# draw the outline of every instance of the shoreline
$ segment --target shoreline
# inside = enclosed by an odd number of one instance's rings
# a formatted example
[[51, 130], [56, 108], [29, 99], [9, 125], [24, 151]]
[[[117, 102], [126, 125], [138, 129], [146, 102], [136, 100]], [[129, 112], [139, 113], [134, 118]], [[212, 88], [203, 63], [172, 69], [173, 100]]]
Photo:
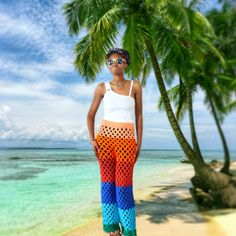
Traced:
[[[220, 236], [231, 236], [236, 235], [236, 229], [234, 232], [234, 223], [236, 216], [236, 209], [220, 209], [204, 210], [196, 204], [189, 191], [191, 184], [190, 179], [194, 174], [193, 167], [188, 164], [182, 164], [185, 166], [176, 168], [170, 170], [173, 175], [158, 181], [151, 181], [157, 183], [143, 188], [137, 188], [134, 193], [136, 208], [136, 215], [137, 235], [142, 236], [172, 236], [174, 231], [174, 235], [188, 236], [190, 231], [192, 236], [198, 235], [205, 236], [209, 235]], [[102, 236], [109, 235], [102, 231], [102, 217], [100, 213], [95, 219], [92, 219], [87, 223], [63, 233], [62, 236], [77, 236], [81, 235], [86, 236], [93, 236], [95, 231], [97, 236]], [[234, 164], [231, 168], [236, 169]]]

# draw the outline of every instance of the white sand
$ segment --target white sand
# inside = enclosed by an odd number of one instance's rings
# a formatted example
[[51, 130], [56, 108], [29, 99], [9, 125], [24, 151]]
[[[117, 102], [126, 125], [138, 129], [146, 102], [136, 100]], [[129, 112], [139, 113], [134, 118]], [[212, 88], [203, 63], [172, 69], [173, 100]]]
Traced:
[[[157, 180], [157, 185], [153, 186], [134, 192], [134, 195], [136, 204], [137, 220], [136, 218], [137, 232], [137, 236], [196, 236], [236, 236], [236, 229], [235, 225], [236, 221], [236, 209], [216, 210], [210, 210], [202, 212], [195, 203], [189, 192], [191, 185], [190, 179], [194, 174], [192, 166], [184, 164], [183, 168], [173, 170], [173, 175], [172, 177], [161, 182]], [[101, 216], [92, 222], [79, 228], [76, 228], [62, 235], [64, 236], [104, 236], [109, 234], [102, 231], [102, 220]]]

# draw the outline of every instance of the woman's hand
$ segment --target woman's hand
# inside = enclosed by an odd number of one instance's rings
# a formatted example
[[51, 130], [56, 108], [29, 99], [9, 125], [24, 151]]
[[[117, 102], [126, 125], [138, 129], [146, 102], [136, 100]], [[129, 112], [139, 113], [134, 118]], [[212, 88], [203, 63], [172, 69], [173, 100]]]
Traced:
[[141, 145], [142, 144], [136, 144], [135, 157], [135, 164], [137, 160], [140, 153]]
[[99, 146], [96, 140], [96, 139], [92, 140], [90, 142], [92, 146], [94, 152], [97, 159], [99, 158], [98, 153], [100, 151]]

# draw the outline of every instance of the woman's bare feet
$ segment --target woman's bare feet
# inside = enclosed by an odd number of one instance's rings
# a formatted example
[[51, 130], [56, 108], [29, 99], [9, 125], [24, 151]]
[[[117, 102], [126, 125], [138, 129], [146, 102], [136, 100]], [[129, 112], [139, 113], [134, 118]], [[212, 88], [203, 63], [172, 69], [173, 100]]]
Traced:
[[121, 236], [121, 234], [120, 230], [117, 231], [109, 233], [109, 236]]

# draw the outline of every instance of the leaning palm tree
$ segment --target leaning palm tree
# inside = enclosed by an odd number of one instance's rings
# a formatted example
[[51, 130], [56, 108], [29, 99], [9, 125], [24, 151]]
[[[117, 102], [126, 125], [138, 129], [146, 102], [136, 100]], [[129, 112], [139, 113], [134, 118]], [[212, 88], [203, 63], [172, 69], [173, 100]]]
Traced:
[[[176, 108], [176, 116], [178, 121], [182, 120], [185, 113], [187, 110], [189, 113], [189, 121], [190, 125], [193, 149], [200, 157], [201, 154], [196, 134], [193, 116], [192, 97], [196, 91], [198, 85], [204, 91], [205, 97], [205, 101], [214, 118], [221, 139], [224, 152], [224, 165], [221, 171], [225, 173], [229, 174], [230, 156], [225, 136], [221, 127], [221, 124], [225, 115], [234, 108], [235, 100], [232, 101], [232, 93], [236, 90], [235, 81], [227, 71], [227, 66], [225, 65], [225, 61], [222, 57], [220, 52], [213, 45], [211, 48], [207, 47], [202, 52], [203, 56], [194, 61], [196, 56], [189, 60], [192, 63], [187, 63], [188, 67], [185, 71], [181, 70], [178, 74], [183, 73], [179, 78], [180, 83], [169, 90], [168, 95], [171, 100], [174, 104]], [[159, 109], [163, 109], [163, 102], [161, 97], [158, 106]], [[215, 55], [212, 54], [212, 49], [214, 49]], [[226, 112], [226, 107], [231, 108]], [[170, 77], [171, 77], [173, 73], [172, 71]]]
[[[169, 99], [173, 103], [176, 110], [175, 115], [179, 123], [182, 121], [187, 111], [189, 116], [189, 121], [191, 133], [191, 139], [194, 152], [202, 159], [203, 159], [198, 140], [195, 127], [195, 124], [193, 112], [193, 106], [192, 102], [194, 94], [195, 91], [196, 93], [196, 83], [191, 82], [188, 80], [186, 80], [186, 85], [180, 75], [179, 78], [179, 84], [176, 85], [172, 87], [167, 91]], [[159, 110], [164, 110], [163, 100], [161, 96], [158, 102], [158, 106], [157, 106]]]
[[[180, 78], [180, 83], [171, 88], [167, 92], [168, 96], [173, 103], [176, 109], [176, 116], [178, 121], [181, 122], [184, 116], [187, 111], [189, 112], [190, 125], [192, 141], [192, 144], [195, 151], [201, 154], [196, 133], [193, 116], [192, 100], [192, 96], [196, 93], [198, 86], [204, 91], [205, 96], [204, 101], [211, 113], [213, 117], [215, 122], [221, 139], [224, 152], [224, 164], [221, 171], [227, 174], [230, 174], [229, 170], [230, 164], [230, 155], [227, 143], [221, 124], [224, 120], [225, 116], [236, 107], [236, 101], [232, 99], [232, 91], [236, 90], [235, 82], [234, 78], [219, 73], [218, 71], [217, 75], [211, 74], [206, 75], [199, 70], [197, 70], [197, 73], [193, 71], [192, 75], [189, 78], [191, 79], [192, 83], [188, 82], [187, 86]], [[158, 103], [158, 108], [163, 111], [163, 102], [161, 96]], [[211, 58], [206, 60], [214, 60], [211, 55]], [[203, 66], [204, 68], [208, 68], [207, 66]], [[192, 86], [188, 88], [189, 84]], [[190, 94], [187, 96], [188, 92]]]
[[[226, 0], [228, 1], [220, 1], [224, 3], [221, 10], [214, 9], [208, 12], [207, 17], [213, 26], [217, 35], [218, 35], [217, 39], [214, 43], [221, 51], [226, 59], [226, 64], [224, 68], [222, 68], [220, 63], [213, 58], [209, 56], [209, 61], [214, 63], [216, 73], [210, 69], [210, 75], [217, 78], [218, 90], [214, 91], [209, 91], [211, 95], [219, 90], [218, 97], [216, 93], [216, 99], [209, 99], [209, 104], [216, 123], [217, 127], [219, 131], [223, 146], [225, 159], [224, 165], [221, 171], [227, 173], [229, 170], [230, 161], [230, 157], [228, 147], [221, 126], [225, 116], [236, 107], [236, 100], [235, 96], [236, 92], [236, 84], [235, 80], [236, 74], [236, 35], [236, 13], [235, 2]], [[222, 97], [222, 93], [223, 94], [227, 95]], [[209, 69], [206, 73], [209, 74]]]
[[[189, 46], [188, 42], [193, 31], [197, 34], [202, 33], [201, 38], [207, 36], [208, 32], [211, 28], [206, 19], [199, 12], [195, 12], [181, 3], [183, 1], [151, 0], [121, 0], [117, 1], [99, 0], [74, 0], [64, 5], [64, 12], [68, 26], [70, 35], [78, 35], [83, 27], [88, 30], [88, 34], [83, 37], [75, 46], [75, 58], [74, 63], [75, 67], [83, 77], [87, 83], [94, 81], [97, 73], [101, 70], [107, 50], [115, 45], [115, 39], [119, 33], [120, 26], [125, 26], [125, 31], [122, 39], [123, 47], [130, 52], [131, 64], [128, 68], [128, 75], [138, 79], [141, 76], [148, 77], [150, 69], [153, 69], [158, 87], [160, 92], [168, 119], [175, 135], [184, 152], [191, 162], [195, 171], [212, 191], [211, 195], [215, 203], [226, 206], [236, 206], [236, 199], [229, 199], [229, 195], [225, 198], [221, 198], [225, 192], [221, 192], [222, 188], [230, 188], [236, 196], [236, 190], [231, 183], [231, 178], [227, 175], [215, 171], [208, 166], [194, 151], [181, 130], [173, 111], [169, 100], [164, 81], [164, 76], [161, 69], [160, 61], [165, 62], [170, 65], [175, 65], [179, 63], [180, 67], [187, 61], [184, 52], [175, 54], [177, 51]], [[194, 18], [193, 25], [190, 25], [189, 18]], [[202, 32], [203, 28], [206, 32]], [[217, 195], [221, 197], [213, 197]]]
[[[221, 67], [219, 71], [217, 66], [213, 66], [214, 64], [215, 58], [211, 56], [212, 57], [208, 57], [208, 63], [204, 63], [206, 64], [202, 72], [198, 71], [198, 74], [193, 75], [198, 81], [199, 85], [204, 92], [205, 96], [204, 101], [211, 113], [214, 119], [218, 131], [220, 136], [224, 152], [224, 165], [221, 171], [227, 174], [230, 174], [229, 170], [230, 164], [230, 155], [226, 139], [223, 130], [221, 126], [227, 113], [226, 112], [226, 108], [232, 102], [232, 98], [231, 94], [233, 88], [229, 85], [233, 83], [234, 79], [228, 76], [226, 80], [224, 73], [222, 75], [223, 68]], [[209, 66], [209, 64], [210, 63], [213, 65]]]

